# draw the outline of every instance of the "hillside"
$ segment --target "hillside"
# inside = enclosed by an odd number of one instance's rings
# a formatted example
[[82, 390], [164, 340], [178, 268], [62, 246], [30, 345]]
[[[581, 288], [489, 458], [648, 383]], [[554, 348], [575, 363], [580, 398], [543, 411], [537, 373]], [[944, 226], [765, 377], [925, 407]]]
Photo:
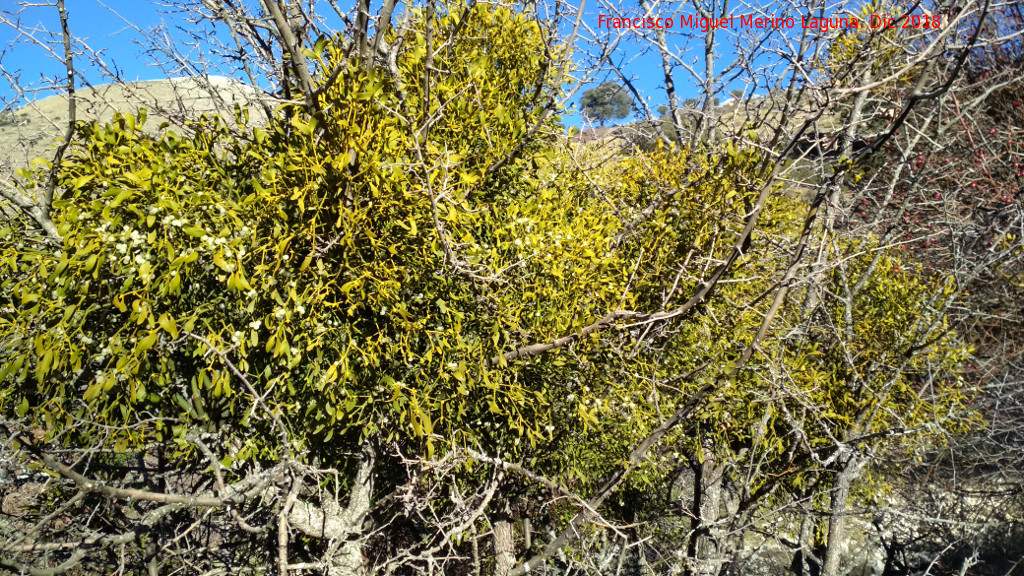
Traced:
[[[106, 122], [111, 120], [115, 112], [130, 112], [136, 115], [141, 107], [147, 108], [147, 127], [154, 130], [164, 121], [178, 126], [205, 113], [219, 113], [232, 119], [234, 104], [249, 105], [251, 115], [260, 115], [258, 103], [261, 93], [253, 87], [232, 79], [221, 77], [190, 78], [110, 84], [83, 89], [77, 92], [77, 120], [86, 122], [93, 121]], [[51, 158], [54, 145], [63, 137], [68, 116], [67, 95], [58, 95], [45, 98], [0, 115], [0, 175], [8, 175], [16, 168], [26, 166], [34, 159], [40, 157]]]

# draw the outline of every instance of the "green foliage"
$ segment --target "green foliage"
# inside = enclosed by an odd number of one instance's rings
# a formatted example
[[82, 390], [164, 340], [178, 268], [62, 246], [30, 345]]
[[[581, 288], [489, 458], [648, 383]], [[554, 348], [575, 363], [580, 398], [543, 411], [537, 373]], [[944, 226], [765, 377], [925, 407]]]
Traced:
[[633, 102], [625, 87], [613, 82], [606, 82], [584, 92], [580, 101], [581, 112], [589, 119], [598, 121], [602, 126], [608, 120], [625, 118], [631, 113]]
[[[294, 449], [334, 466], [366, 439], [395, 442], [425, 455], [455, 445], [471, 445], [522, 460], [585, 494], [671, 413], [708, 382], [722, 386], [631, 479], [633, 489], [664, 483], [676, 461], [699, 462], [706, 447], [783, 471], [797, 441], [820, 447], [839, 429], [858, 434], [924, 422], [929, 411], [962, 405], [954, 372], [964, 352], [947, 330], [907, 363], [900, 359], [919, 333], [904, 334], [906, 325], [945, 331], [944, 319], [926, 313], [930, 283], [897, 271], [898, 260], [887, 256], [877, 272], [852, 255], [850, 269], [829, 278], [837, 295], [861, 274], [869, 275], [847, 314], [841, 298], [830, 302], [828, 328], [799, 339], [771, 336], [759, 346], [757, 362], [734, 375], [738, 360], [768, 313], [778, 271], [786, 268], [803, 222], [803, 205], [772, 192], [741, 260], [699, 308], [669, 323], [611, 327], [537, 358], [505, 360], [503, 354], [577, 333], [615, 310], [668, 311], [688, 300], [707, 279], [706, 270], [729, 257], [772, 167], [757, 149], [692, 150], [659, 148], [583, 170], [580, 159], [601, 150], [568, 150], [547, 107], [560, 88], [545, 33], [530, 14], [479, 4], [469, 9], [413, 12], [410, 26], [450, 40], [428, 47], [425, 34], [408, 34], [395, 61], [404, 84], [386, 70], [344, 60], [342, 38], [321, 39], [309, 53], [316, 66], [318, 112], [285, 105], [266, 127], [248, 126], [246, 110], [237, 110], [238, 134], [217, 117], [202, 117], [187, 137], [164, 129], [154, 138], [144, 132], [145, 114], [82, 127], [57, 175], [61, 197], [52, 216], [63, 239], [59, 250], [46, 249], [9, 221], [0, 232], [0, 413], [31, 419], [52, 435], [75, 424], [79, 440], [128, 449], [183, 436], [195, 427], [221, 433], [234, 461], [277, 458]], [[596, 120], [626, 116], [630, 104], [622, 88], [607, 83], [584, 95]], [[945, 374], [939, 403], [914, 388], [916, 376], [932, 368]], [[787, 334], [806, 324], [802, 309], [791, 300], [776, 319], [775, 333]], [[45, 187], [47, 172], [29, 173], [27, 188]], [[807, 419], [802, 438], [791, 430], [794, 412]], [[779, 396], [777, 374], [786, 374], [792, 394]], [[878, 247], [839, 243], [839, 250], [870, 252]]]
[[[252, 426], [258, 433], [245, 438], [255, 446], [271, 446], [269, 421], [253, 422], [253, 391], [262, 396], [290, 430], [297, 446], [319, 446], [342, 434], [456, 442], [475, 433], [469, 419], [500, 416], [514, 433], [537, 438], [543, 423], [533, 413], [545, 404], [543, 390], [526, 388], [513, 370], [487, 364], [493, 356], [525, 341], [561, 335], [589, 319], [586, 315], [565, 317], [561, 275], [590, 284], [610, 273], [606, 264], [589, 256], [615, 225], [606, 213], [584, 205], [581, 188], [516, 176], [521, 164], [546, 149], [543, 137], [521, 148], [526, 133], [538, 122], [555, 123], [536, 102], [551, 73], [541, 57], [542, 31], [527, 15], [479, 6], [460, 24], [461, 13], [436, 16], [432, 25], [441, 33], [461, 27], [460, 41], [433, 55], [433, 65], [455, 71], [434, 79], [429, 110], [420, 86], [399, 86], [384, 72], [350, 66], [319, 95], [323, 115], [288, 108], [266, 128], [249, 128], [235, 138], [217, 118], [203, 118], [190, 138], [167, 132], [154, 140], [142, 132], [143, 117], [119, 116], [113, 125], [85, 127], [58, 175], [64, 195], [53, 215], [65, 243], [56, 253], [31, 249], [18, 231], [6, 228], [3, 243], [5, 309], [0, 324], [4, 345], [5, 410], [27, 401], [40, 424], [53, 432], [75, 420], [122, 426], [149, 412], [235, 433]], [[508, 270], [494, 292], [448, 266], [444, 243], [465, 247], [466, 266]], [[115, 434], [132, 445], [168, 436], [164, 423], [157, 422]], [[398, 64], [413, 77], [424, 68], [424, 45], [407, 41]], [[585, 290], [581, 308], [607, 308], [614, 281], [607, 290]], [[486, 182], [483, 174], [495, 157], [516, 152], [521, 157]], [[318, 57], [326, 71], [341, 63], [340, 49], [325, 41]], [[576, 264], [536, 274], [556, 255]], [[548, 235], [564, 234], [562, 246], [537, 246]], [[232, 364], [254, 385], [250, 392], [232, 372]], [[43, 186], [45, 175], [39, 172], [28, 186]], [[478, 201], [494, 202], [495, 210], [479, 210]]]
[[[863, 73], [868, 73], [872, 79], [891, 74], [905, 64], [907, 47], [914, 42], [908, 39], [910, 27], [901, 19], [894, 24], [882, 27], [877, 23], [872, 27], [871, 16], [887, 15], [891, 18], [898, 15], [911, 13], [918, 6], [914, 5], [903, 6], [889, 0], [873, 0], [863, 6], [855, 16], [859, 21], [859, 27], [835, 38], [820, 65], [822, 71], [834, 78], [840, 84], [846, 86], [857, 85], [864, 81]], [[924, 33], [937, 31], [938, 27], [931, 28], [929, 16], [922, 25]], [[910, 75], [904, 73], [898, 83], [910, 82]]]

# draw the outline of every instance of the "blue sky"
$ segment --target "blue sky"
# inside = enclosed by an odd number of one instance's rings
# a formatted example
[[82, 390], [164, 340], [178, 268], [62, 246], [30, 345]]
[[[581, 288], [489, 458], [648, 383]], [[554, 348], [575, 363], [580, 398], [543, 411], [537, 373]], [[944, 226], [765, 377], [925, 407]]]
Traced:
[[[66, 0], [71, 31], [95, 51], [125, 80], [146, 80], [164, 78], [166, 73], [152, 66], [152, 58], [143, 52], [143, 44], [152, 34], [166, 34], [173, 39], [179, 37], [178, 27], [184, 25], [180, 14], [168, 13], [168, 7], [146, 0], [108, 0], [104, 3], [93, 0]], [[54, 76], [61, 74], [60, 64], [24, 35], [19, 35], [10, 25], [0, 25], [0, 46], [7, 47], [0, 62], [7, 71], [21, 70], [20, 83], [41, 87], [41, 75]], [[666, 103], [659, 57], [633, 40], [627, 40], [620, 44], [618, 62], [628, 62], [626, 69], [640, 91], [648, 95], [652, 110]], [[38, 40], [46, 40], [42, 30], [58, 30], [56, 9], [47, 7], [31, 7], [14, 16], [22, 30], [36, 35]], [[691, 77], [678, 69], [675, 75], [677, 90], [681, 98], [693, 98], [698, 92]], [[585, 11], [587, 23], [596, 31], [599, 14], [612, 14], [609, 10], [598, 5], [596, 0], [588, 0]], [[80, 58], [77, 65], [91, 83], [105, 83], [104, 74], [95, 68], [82, 70], [85, 62]], [[733, 57], [730, 38], [725, 38], [718, 56], [721, 66], [729, 63]], [[623, 15], [638, 16], [643, 14], [633, 0], [628, 4], [618, 8]], [[10, 100], [10, 84], [0, 78], [0, 94]], [[673, 12], [658, 15], [673, 16], [678, 21], [680, 3], [672, 2]], [[691, 46], [691, 52], [698, 61], [703, 50], [696, 44]], [[571, 114], [564, 119], [571, 124], [579, 123], [579, 115]], [[595, 80], [609, 79], [618, 80], [613, 75], [600, 75]], [[697, 61], [695, 67], [702, 70], [703, 64]], [[721, 94], [723, 100], [728, 98], [728, 94]], [[50, 38], [54, 43], [60, 38]]]
[[[159, 71], [151, 67], [136, 42], [143, 38], [130, 27], [129, 22], [147, 31], [170, 21], [162, 16], [154, 2], [111, 0], [105, 4], [89, 0], [66, 0], [71, 33], [82, 39], [91, 49], [99, 52], [107, 62], [123, 71], [123, 77], [128, 80], [159, 78]], [[41, 74], [51, 76], [60, 73], [61, 65], [52, 58], [49, 53], [24, 34], [20, 34], [8, 25], [0, 25], [0, 46], [10, 47], [3, 56], [2, 63], [6, 71], [21, 70], [23, 81], [37, 82]], [[44, 30], [59, 30], [57, 9], [48, 7], [30, 7], [8, 17], [17, 21], [23, 31], [33, 35], [39, 41], [57, 42], [59, 38], [45, 35]], [[102, 82], [102, 74], [86, 71], [86, 77], [95, 82]], [[61, 50], [60, 45], [52, 44], [55, 50]]]

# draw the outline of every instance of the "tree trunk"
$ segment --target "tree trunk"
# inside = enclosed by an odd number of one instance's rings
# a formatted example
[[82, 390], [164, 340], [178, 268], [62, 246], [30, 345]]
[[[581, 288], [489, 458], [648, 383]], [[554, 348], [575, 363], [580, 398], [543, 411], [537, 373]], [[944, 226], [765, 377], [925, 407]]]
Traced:
[[494, 539], [495, 567], [494, 576], [507, 576], [515, 566], [515, 553], [514, 532], [512, 523], [505, 520], [494, 522], [493, 527]]
[[[678, 106], [679, 101], [675, 87], [671, 54], [664, 29], [656, 28], [654, 31], [661, 59], [662, 76], [668, 101], [668, 106], [677, 140], [683, 143], [684, 135], [684, 126], [682, 113]], [[647, 14], [654, 13], [648, 0], [641, 0], [640, 6]]]
[[817, 522], [817, 517], [810, 512], [807, 512], [802, 519], [797, 551], [794, 555], [793, 561], [791, 565], [791, 571], [794, 576], [820, 576], [820, 560], [815, 556], [814, 549], [814, 529]]
[[698, 576], [712, 576], [717, 574], [720, 564], [718, 530], [715, 526], [720, 517], [722, 480], [724, 466], [719, 465], [713, 453], [706, 450], [703, 463], [699, 465], [695, 475], [694, 490], [694, 505], [696, 516], [692, 522], [693, 530], [689, 551], [692, 562], [691, 574]]
[[847, 539], [845, 521], [848, 499], [852, 484], [859, 474], [860, 466], [856, 458], [852, 456], [841, 466], [840, 470], [836, 475], [835, 483], [831, 496], [828, 525], [828, 531], [822, 576], [841, 576], [843, 572], [840, 562], [840, 556]]
[[[714, 98], [716, 83], [715, 60], [716, 34], [715, 28], [709, 26], [705, 36], [704, 57], [705, 63], [704, 84], [703, 88], [705, 100], [703, 104], [702, 115], [698, 126], [702, 129], [695, 131], [695, 137], [702, 138], [709, 147], [713, 147], [716, 141], [717, 111]], [[713, 11], [716, 5], [721, 5], [720, 17], [728, 16], [728, 0], [724, 0], [720, 4], [712, 2], [712, 12], [710, 16], [713, 18], [717, 16]]]
[[329, 567], [326, 573], [330, 576], [366, 576], [369, 572], [365, 559], [363, 555], [361, 542], [353, 542], [349, 541], [343, 543], [339, 549], [333, 556]]
[[306, 501], [296, 501], [288, 513], [288, 523], [294, 528], [311, 537], [338, 542], [338, 546], [327, 553], [323, 559], [327, 566], [326, 575], [331, 576], [365, 576], [370, 572], [363, 554], [363, 525], [371, 509], [373, 488], [373, 473], [375, 465], [375, 453], [367, 446], [359, 462], [347, 505], [343, 508], [329, 493], [322, 493], [319, 506]]

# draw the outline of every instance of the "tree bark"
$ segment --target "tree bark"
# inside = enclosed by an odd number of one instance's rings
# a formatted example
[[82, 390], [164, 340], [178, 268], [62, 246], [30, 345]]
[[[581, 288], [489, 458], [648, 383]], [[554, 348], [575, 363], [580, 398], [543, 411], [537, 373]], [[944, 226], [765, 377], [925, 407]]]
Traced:
[[847, 538], [846, 533], [845, 519], [850, 490], [853, 482], [860, 473], [860, 462], [852, 456], [845, 461], [836, 476], [835, 485], [832, 491], [828, 523], [828, 532], [822, 576], [841, 576], [843, 572], [840, 556]]
[[328, 576], [365, 576], [369, 571], [362, 549], [363, 524], [371, 510], [375, 453], [366, 447], [358, 464], [356, 474], [347, 505], [343, 508], [331, 495], [324, 493], [319, 507], [309, 502], [296, 501], [288, 513], [289, 524], [308, 536], [339, 542], [338, 547], [326, 554], [324, 559]]
[[699, 465], [695, 475], [694, 492], [694, 505], [696, 516], [692, 522], [693, 532], [690, 543], [690, 557], [692, 561], [691, 574], [698, 576], [712, 576], [716, 574], [721, 563], [719, 556], [719, 539], [715, 525], [720, 516], [722, 479], [724, 467], [718, 463], [713, 453], [705, 451], [703, 463]]
[[512, 523], [506, 520], [503, 520], [494, 522], [493, 527], [494, 539], [495, 567], [494, 576], [508, 576], [515, 566], [515, 553], [514, 532]]

